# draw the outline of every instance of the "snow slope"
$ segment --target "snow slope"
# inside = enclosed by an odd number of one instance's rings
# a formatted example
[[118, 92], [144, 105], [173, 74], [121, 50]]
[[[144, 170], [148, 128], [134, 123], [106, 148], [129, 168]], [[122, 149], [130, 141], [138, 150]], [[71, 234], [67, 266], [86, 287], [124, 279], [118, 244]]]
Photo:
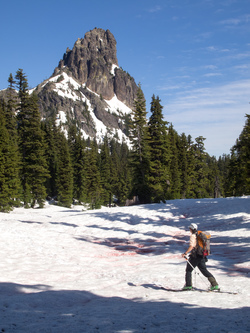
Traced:
[[[44, 209], [29, 209], [19, 208], [8, 214], [0, 213], [0, 332], [51, 332], [55, 333], [84, 332], [120, 333], [145, 332], [234, 332], [241, 333], [250, 331], [249, 315], [250, 273], [250, 197], [235, 198], [169, 201], [165, 204], [156, 204], [127, 207], [104, 208], [100, 210], [84, 211], [78, 205], [70, 209], [47, 204]], [[186, 262], [180, 255], [187, 249], [189, 237], [188, 226], [191, 222], [197, 223], [202, 230], [210, 231], [212, 235], [211, 247], [213, 252], [208, 261], [208, 268], [215, 276], [223, 291], [238, 291], [237, 295], [213, 293], [201, 293], [196, 291], [175, 293], [162, 290], [159, 285], [174, 288], [183, 288]], [[193, 274], [193, 282], [196, 287], [207, 288], [207, 281], [197, 274]]]

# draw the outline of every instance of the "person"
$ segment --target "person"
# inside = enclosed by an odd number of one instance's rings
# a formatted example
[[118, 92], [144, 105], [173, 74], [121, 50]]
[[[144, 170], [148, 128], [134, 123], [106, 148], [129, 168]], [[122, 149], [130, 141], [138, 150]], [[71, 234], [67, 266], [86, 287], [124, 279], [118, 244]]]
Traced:
[[213, 275], [208, 271], [206, 265], [207, 257], [203, 257], [202, 255], [198, 255], [196, 252], [197, 238], [197, 226], [195, 223], [191, 223], [189, 227], [190, 233], [191, 231], [189, 246], [185, 253], [181, 254], [183, 258], [186, 258], [187, 254], [190, 252], [189, 260], [188, 260], [186, 268], [185, 283], [185, 287], [184, 285], [183, 290], [192, 290], [192, 272], [195, 267], [198, 267], [200, 271], [209, 281], [211, 285], [210, 290], [219, 290], [219, 287], [217, 282]]

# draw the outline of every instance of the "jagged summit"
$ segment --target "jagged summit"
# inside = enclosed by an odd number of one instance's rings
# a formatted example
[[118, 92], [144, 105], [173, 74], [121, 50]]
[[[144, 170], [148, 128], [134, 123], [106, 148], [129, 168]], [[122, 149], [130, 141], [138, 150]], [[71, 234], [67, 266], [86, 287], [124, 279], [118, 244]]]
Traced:
[[102, 29], [96, 28], [86, 33], [83, 39], [78, 38], [74, 45], [73, 49], [71, 51], [68, 47], [63, 57], [55, 71], [56, 72], [60, 70], [66, 66], [71, 70], [75, 78], [76, 78], [82, 83], [86, 83], [89, 78], [93, 77], [94, 70], [98, 65], [105, 66], [110, 73], [113, 64], [118, 66], [118, 62], [116, 54], [116, 41], [112, 33], [108, 30], [106, 31]]
[[63, 71], [70, 72], [73, 77], [92, 91], [107, 100], [111, 100], [116, 95], [119, 100], [129, 107], [133, 107], [134, 101], [136, 95], [137, 87], [134, 80], [118, 66], [116, 46], [116, 41], [113, 35], [110, 31], [96, 28], [86, 33], [83, 39], [78, 38], [72, 50], [68, 48], [57, 68], [54, 70], [54, 76]]

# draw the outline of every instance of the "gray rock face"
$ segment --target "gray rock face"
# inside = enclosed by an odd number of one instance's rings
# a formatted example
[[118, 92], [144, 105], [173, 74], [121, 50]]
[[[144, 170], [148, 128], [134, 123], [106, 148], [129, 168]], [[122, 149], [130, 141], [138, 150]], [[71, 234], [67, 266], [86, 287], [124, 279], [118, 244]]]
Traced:
[[[81, 87], [77, 90], [68, 90], [68, 92], [78, 95], [79, 99], [72, 98], [68, 98], [59, 94], [54, 90], [57, 89], [57, 84], [49, 82], [42, 89], [38, 87], [36, 92], [38, 93], [39, 101], [39, 108], [43, 117], [48, 118], [58, 115], [58, 111], [62, 111], [68, 116], [68, 124], [73, 121], [90, 137], [94, 138], [98, 134], [93, 116], [103, 124], [107, 128], [114, 130], [121, 130], [124, 134], [125, 130], [125, 126], [124, 123], [118, 115], [107, 112], [108, 106], [106, 102], [98, 96], [90, 91], [86, 87]], [[63, 127], [67, 129], [67, 124]], [[66, 89], [68, 89], [67, 83], [66, 85]], [[65, 91], [65, 88], [64, 89], [59, 92]], [[91, 109], [93, 113], [91, 116]]]
[[118, 62], [116, 52], [116, 41], [112, 33], [108, 30], [106, 30], [96, 28], [86, 33], [84, 38], [76, 41], [72, 50], [68, 48], [58, 66], [54, 72], [54, 76], [62, 71], [68, 71], [82, 84], [86, 84], [86, 87], [95, 93], [102, 96], [103, 99], [110, 100], [116, 93], [117, 98], [130, 108], [134, 107], [134, 100], [136, 96], [137, 86], [133, 78], [127, 73], [118, 67]]

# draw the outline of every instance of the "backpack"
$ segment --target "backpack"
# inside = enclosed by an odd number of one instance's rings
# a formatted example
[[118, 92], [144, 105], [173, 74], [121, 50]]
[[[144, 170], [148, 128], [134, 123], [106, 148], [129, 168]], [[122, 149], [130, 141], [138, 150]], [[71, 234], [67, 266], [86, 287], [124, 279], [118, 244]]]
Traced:
[[197, 242], [196, 253], [205, 257], [206, 256], [210, 255], [211, 251], [210, 250], [210, 240], [211, 236], [208, 232], [198, 231], [197, 232]]

